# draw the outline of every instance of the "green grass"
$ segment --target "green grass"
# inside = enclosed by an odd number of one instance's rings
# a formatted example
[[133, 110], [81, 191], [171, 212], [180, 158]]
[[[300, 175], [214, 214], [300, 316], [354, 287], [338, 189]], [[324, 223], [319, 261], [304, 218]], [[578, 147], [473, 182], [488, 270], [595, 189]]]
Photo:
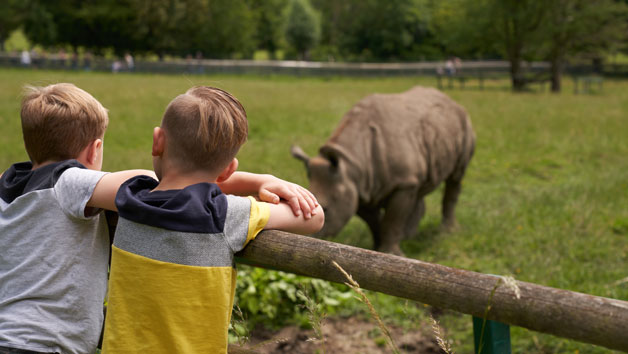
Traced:
[[[628, 82], [606, 80], [603, 92], [592, 95], [574, 95], [568, 80], [562, 94], [537, 93], [514, 94], [507, 90], [507, 81], [497, 82], [487, 90], [452, 90], [446, 91], [470, 112], [477, 137], [476, 153], [467, 174], [457, 210], [459, 230], [448, 234], [439, 233], [441, 190], [427, 198], [427, 213], [413, 237], [403, 242], [402, 248], [409, 257], [479, 272], [513, 276], [519, 280], [628, 301], [628, 283], [616, 283], [628, 275], [628, 177]], [[343, 114], [362, 97], [372, 92], [399, 92], [417, 84], [435, 86], [435, 80], [414, 78], [332, 79], [269, 77], [125, 75], [14, 70], [0, 69], [0, 168], [4, 169], [14, 162], [25, 159], [19, 123], [19, 104], [21, 88], [25, 83], [42, 85], [62, 81], [71, 82], [91, 93], [110, 110], [110, 127], [105, 138], [105, 170], [151, 167], [150, 150], [152, 127], [158, 125], [164, 108], [171, 99], [193, 85], [215, 85], [234, 93], [246, 107], [250, 122], [250, 138], [239, 155], [241, 170], [271, 173], [307, 186], [303, 165], [289, 155], [290, 144], [297, 143], [312, 155], [332, 132]], [[601, 348], [513, 327], [513, 352], [585, 353], [608, 352]], [[457, 353], [472, 353], [471, 317], [446, 311], [439, 319]], [[378, 311], [385, 319], [407, 324], [408, 307], [404, 300], [376, 294], [369, 295]], [[371, 240], [365, 224], [355, 217], [334, 241], [370, 248]], [[427, 321], [426, 317], [418, 315], [416, 321]]]

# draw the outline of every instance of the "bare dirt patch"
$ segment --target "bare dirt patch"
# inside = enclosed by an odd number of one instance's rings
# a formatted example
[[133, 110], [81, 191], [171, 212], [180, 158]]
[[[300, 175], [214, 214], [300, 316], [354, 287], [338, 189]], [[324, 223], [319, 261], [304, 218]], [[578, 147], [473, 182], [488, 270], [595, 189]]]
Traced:
[[[371, 354], [392, 352], [380, 330], [372, 321], [358, 317], [351, 317], [347, 318], [327, 318], [323, 321], [322, 330], [324, 342], [315, 338], [315, 334], [313, 330], [302, 329], [295, 326], [286, 327], [274, 332], [263, 329], [259, 329], [252, 332], [250, 342], [244, 347], [230, 346], [229, 353], [256, 353], [263, 354], [286, 353], [358, 353]], [[429, 329], [414, 330], [410, 331], [398, 327], [389, 326], [389, 330], [397, 347], [401, 353], [442, 353]]]

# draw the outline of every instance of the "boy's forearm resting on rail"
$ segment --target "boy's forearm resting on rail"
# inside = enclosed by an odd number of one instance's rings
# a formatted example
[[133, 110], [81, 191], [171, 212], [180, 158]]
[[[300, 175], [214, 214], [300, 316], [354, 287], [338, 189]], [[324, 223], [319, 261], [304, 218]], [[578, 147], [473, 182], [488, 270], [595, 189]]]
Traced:
[[295, 216], [292, 211], [290, 206], [286, 203], [280, 203], [278, 204], [269, 204], [270, 212], [269, 220], [264, 229], [272, 229], [306, 235], [315, 233], [321, 229], [324, 223], [324, 213], [321, 206], [317, 205], [312, 214], [311, 218], [307, 219], [302, 216]]
[[91, 197], [86, 206], [96, 208], [117, 211], [115, 203], [115, 198], [119, 188], [126, 180], [139, 175], [146, 175], [151, 177], [157, 179], [154, 171], [137, 169], [138, 170], [127, 170], [105, 174], [100, 180], [94, 189]]
[[218, 184], [223, 193], [244, 196], [250, 195], [257, 196], [262, 201], [274, 204], [278, 203], [283, 199], [289, 204], [295, 216], [304, 215], [307, 220], [316, 212], [318, 203], [314, 195], [304, 188], [296, 184], [282, 180], [269, 174], [257, 174], [239, 171], [234, 173], [225, 181]]

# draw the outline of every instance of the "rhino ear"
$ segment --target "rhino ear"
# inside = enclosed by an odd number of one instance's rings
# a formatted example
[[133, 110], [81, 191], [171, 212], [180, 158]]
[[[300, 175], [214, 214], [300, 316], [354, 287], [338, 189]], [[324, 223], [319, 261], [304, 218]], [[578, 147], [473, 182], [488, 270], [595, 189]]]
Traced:
[[332, 167], [332, 168], [336, 169], [338, 167], [339, 161], [339, 152], [335, 149], [331, 147], [327, 146], [322, 146], [319, 150], [320, 155], [324, 157], [328, 160], [329, 160]]
[[294, 144], [291, 148], [291, 154], [296, 158], [304, 162], [304, 163], [307, 169], [309, 165], [309, 163], [310, 158], [299, 146], [295, 145]]

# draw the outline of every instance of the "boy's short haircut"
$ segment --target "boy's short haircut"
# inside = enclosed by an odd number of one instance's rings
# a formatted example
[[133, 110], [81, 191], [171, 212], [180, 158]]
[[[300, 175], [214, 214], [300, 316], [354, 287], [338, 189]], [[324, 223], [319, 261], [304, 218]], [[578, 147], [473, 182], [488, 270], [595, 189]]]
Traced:
[[107, 111], [93, 96], [72, 84], [66, 83], [61, 83], [42, 87], [26, 86], [21, 108], [21, 121], [25, 147], [32, 162], [37, 163], [42, 163], [49, 160], [56, 161], [76, 158], [85, 147], [92, 141], [103, 137], [108, 124], [108, 116]]
[[248, 131], [248, 124], [245, 109], [237, 99], [226, 91], [217, 88], [200, 86], [192, 88], [185, 93], [175, 98], [167, 107], [162, 122], [162, 127], [165, 131], [167, 147], [172, 161], [176, 163], [182, 168], [193, 170], [205, 169], [215, 171], [219, 170], [227, 166], [247, 139]]

